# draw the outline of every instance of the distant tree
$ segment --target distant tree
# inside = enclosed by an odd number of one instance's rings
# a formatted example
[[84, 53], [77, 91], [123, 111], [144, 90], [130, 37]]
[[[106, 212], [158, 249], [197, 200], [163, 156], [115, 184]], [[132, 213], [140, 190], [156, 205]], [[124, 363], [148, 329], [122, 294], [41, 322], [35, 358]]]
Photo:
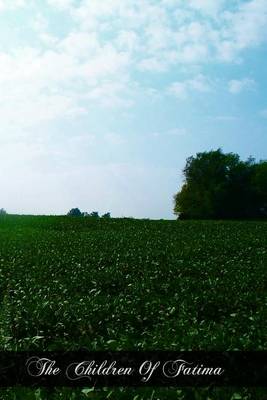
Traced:
[[103, 213], [102, 218], [108, 219], [112, 217], [111, 216], [110, 212], [108, 212], [104, 214]]
[[252, 178], [251, 180], [254, 193], [254, 204], [255, 202], [257, 212], [261, 215], [267, 216], [267, 161], [261, 161], [257, 164], [254, 164], [252, 172]]
[[218, 218], [239, 218], [254, 217], [260, 215], [260, 209], [267, 213], [267, 162], [256, 164], [254, 159], [250, 158], [246, 161], [241, 161], [237, 154], [230, 153], [224, 154], [221, 149], [214, 151], [199, 153], [194, 157], [188, 158], [184, 170], [185, 181], [180, 191], [174, 197], [175, 203], [174, 212], [181, 218], [201, 219]]
[[83, 212], [80, 214], [84, 217], [88, 217], [89, 215], [89, 213], [87, 212]]
[[72, 208], [68, 213], [67, 215], [70, 216], [82, 216], [82, 214], [80, 210], [78, 209], [80, 208]]
[[1, 208], [0, 211], [0, 215], [7, 215], [7, 213], [5, 209], [3, 208]]
[[99, 213], [96, 211], [92, 211], [94, 212], [91, 212], [89, 216], [95, 218], [99, 218]]

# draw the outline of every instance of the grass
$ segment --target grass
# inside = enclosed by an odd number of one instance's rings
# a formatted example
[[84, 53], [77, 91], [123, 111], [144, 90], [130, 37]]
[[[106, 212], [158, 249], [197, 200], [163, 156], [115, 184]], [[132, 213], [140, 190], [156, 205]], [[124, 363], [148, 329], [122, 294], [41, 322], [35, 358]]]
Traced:
[[[266, 325], [267, 309], [266, 295], [267, 291], [267, 223], [256, 221], [226, 221], [157, 221], [126, 219], [103, 219], [58, 217], [3, 216], [0, 220], [0, 349], [5, 350], [72, 350], [84, 346], [92, 350], [254, 350], [266, 349], [267, 331]], [[186, 398], [183, 392], [172, 398]], [[116, 396], [110, 395], [110, 399], [125, 398]], [[81, 393], [77, 399], [87, 398]], [[171, 398], [171, 391], [166, 398]]]

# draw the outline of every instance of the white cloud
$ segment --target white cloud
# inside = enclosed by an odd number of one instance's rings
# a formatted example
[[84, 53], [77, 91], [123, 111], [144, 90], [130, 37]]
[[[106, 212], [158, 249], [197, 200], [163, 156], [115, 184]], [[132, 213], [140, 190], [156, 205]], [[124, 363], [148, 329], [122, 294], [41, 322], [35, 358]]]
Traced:
[[222, 8], [225, 2], [225, 0], [189, 0], [189, 6], [205, 14], [216, 16], [217, 14]]
[[55, 7], [61, 10], [66, 10], [70, 11], [71, 10], [73, 5], [74, 5], [74, 0], [47, 0], [48, 5]]
[[251, 79], [247, 78], [243, 78], [245, 79], [237, 80], [232, 80], [228, 82], [228, 88], [230, 93], [234, 94], [238, 94], [245, 90], [247, 90], [252, 89], [255, 85], [255, 81]]
[[117, 37], [115, 41], [116, 45], [120, 50], [125, 51], [132, 53], [137, 51], [141, 51], [141, 48], [140, 39], [136, 33], [132, 30], [129, 30], [125, 29], [127, 30], [122, 30], [119, 32]]
[[[35, 33], [34, 40], [40, 40], [40, 47], [29, 42], [14, 47], [10, 45], [8, 51], [0, 53], [0, 102], [3, 106], [1, 111], [2, 125], [8, 127], [10, 122], [19, 126], [32, 126], [41, 122], [73, 116], [77, 116], [89, 110], [92, 103], [107, 107], [128, 107], [133, 105], [138, 93], [146, 94], [150, 89], [143, 84], [144, 80], [140, 73], [166, 73], [186, 69], [188, 78], [181, 81], [175, 79], [168, 91], [179, 98], [186, 98], [194, 92], [207, 93], [212, 89], [209, 80], [202, 75], [192, 76], [191, 68], [215, 61], [237, 61], [244, 50], [261, 44], [266, 38], [267, 14], [267, 2], [263, 0], [251, 0], [244, 2], [237, 2], [235, 7], [229, 8], [226, 1], [197, 0], [183, 1], [163, 0], [159, 1], [149, 0], [104, 0], [85, 0], [78, 2], [70, 0], [47, 0], [46, 4], [54, 10], [67, 12], [69, 27], [63, 36], [56, 36], [55, 31], [40, 9], [34, 13], [32, 3], [21, 0], [0, 0], [0, 11], [23, 6], [32, 10], [34, 17], [31, 21], [31, 26]], [[253, 86], [251, 80], [229, 82], [229, 89], [233, 94]]]
[[104, 82], [89, 91], [84, 97], [85, 100], [96, 102], [100, 105], [109, 108], [128, 108], [133, 104], [131, 98], [131, 82], [122, 80], [118, 82], [108, 81]]
[[0, 0], [0, 12], [8, 10], [14, 10], [25, 6], [26, 5], [26, 1], [24, 0]]
[[78, 31], [73, 31], [60, 42], [59, 43], [59, 50], [68, 54], [74, 57], [85, 59], [97, 53], [99, 54], [101, 50], [101, 47], [97, 37], [96, 33], [90, 33]]
[[146, 58], [141, 61], [138, 66], [138, 70], [139, 69], [142, 71], [165, 72], [168, 68], [168, 62], [163, 58], [159, 59], [154, 57], [149, 57], [151, 58]]
[[225, 11], [222, 16], [222, 24], [220, 40], [217, 45], [219, 59], [226, 61], [233, 61], [246, 49], [252, 48], [266, 42], [267, 20], [267, 2], [264, 0], [253, 0], [245, 2], [240, 1], [239, 6], [236, 10], [229, 12], [230, 11]]
[[[167, 0], [156, 2], [152, 0], [138, 0], [134, 2], [130, 0], [106, 0], [102, 2], [95, 0], [84, 0], [78, 5], [73, 2], [69, 9], [71, 15], [83, 31], [92, 32], [98, 32], [99, 37], [103, 34], [112, 40], [113, 44], [134, 54], [137, 67], [149, 71], [164, 71], [168, 65], [188, 63], [203, 63], [214, 60], [229, 61], [236, 61], [244, 49], [256, 46], [266, 39], [267, 7], [265, 0], [250, 0], [245, 3], [241, 1], [237, 2], [235, 6], [230, 8], [225, 0], [189, 0], [188, 2]], [[59, 0], [49, 0], [58, 3], [62, 2]]]
[[233, 27], [235, 39], [238, 42], [238, 46], [242, 49], [252, 45], [257, 45], [266, 39], [267, 8], [267, 4], [265, 0], [255, 0], [241, 4], [240, 8], [238, 12], [232, 16], [233, 23]]
[[1, 87], [0, 100], [0, 106], [1, 129], [5, 131], [16, 127], [20, 130], [46, 121], [50, 121], [68, 117], [76, 117], [90, 109], [90, 101], [98, 100], [107, 107], [129, 106], [131, 102], [126, 96], [129, 92], [126, 74], [126, 67], [130, 62], [127, 54], [116, 50], [111, 44], [100, 47], [94, 36], [84, 33], [73, 33], [61, 41], [54, 44], [52, 49], [38, 50], [31, 48], [23, 48], [9, 53], [0, 53], [0, 83]]
[[184, 99], [187, 97], [188, 93], [188, 88], [185, 82], [174, 82], [169, 88], [168, 90], [170, 94], [174, 95], [175, 97], [180, 99]]
[[173, 95], [177, 98], [181, 99], [185, 99], [191, 94], [195, 92], [202, 93], [206, 93], [211, 91], [211, 84], [209, 80], [204, 76], [200, 74], [192, 79], [188, 79], [188, 80], [174, 82], [168, 89], [168, 92]]

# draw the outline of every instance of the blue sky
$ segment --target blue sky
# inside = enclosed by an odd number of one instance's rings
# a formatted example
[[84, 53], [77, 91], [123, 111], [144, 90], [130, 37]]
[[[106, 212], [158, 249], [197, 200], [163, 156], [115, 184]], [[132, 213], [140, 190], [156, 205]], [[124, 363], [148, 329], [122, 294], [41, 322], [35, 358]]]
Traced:
[[258, 159], [267, 159], [267, 0], [134, 0], [0, 0], [0, 206], [13, 213], [62, 214], [74, 206], [86, 211], [111, 212], [113, 216], [127, 216], [157, 218], [172, 218], [173, 196], [182, 184], [182, 171], [186, 158], [198, 152], [220, 147], [227, 152], [237, 152], [243, 159], [251, 155]]

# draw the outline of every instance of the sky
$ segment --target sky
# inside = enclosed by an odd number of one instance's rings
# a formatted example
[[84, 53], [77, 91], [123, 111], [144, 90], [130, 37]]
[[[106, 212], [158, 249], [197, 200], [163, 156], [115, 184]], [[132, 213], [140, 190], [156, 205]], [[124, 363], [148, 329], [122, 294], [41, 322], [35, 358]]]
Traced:
[[32, 0], [0, 0], [0, 205], [10, 213], [33, 214], [65, 214], [71, 207], [78, 207], [83, 211], [111, 212], [114, 217], [130, 216], [140, 218], [173, 218], [173, 196], [180, 188], [183, 182], [182, 170], [188, 157], [199, 152], [220, 148], [224, 151], [238, 153], [243, 160], [253, 155], [258, 160], [267, 158], [267, 0]]

